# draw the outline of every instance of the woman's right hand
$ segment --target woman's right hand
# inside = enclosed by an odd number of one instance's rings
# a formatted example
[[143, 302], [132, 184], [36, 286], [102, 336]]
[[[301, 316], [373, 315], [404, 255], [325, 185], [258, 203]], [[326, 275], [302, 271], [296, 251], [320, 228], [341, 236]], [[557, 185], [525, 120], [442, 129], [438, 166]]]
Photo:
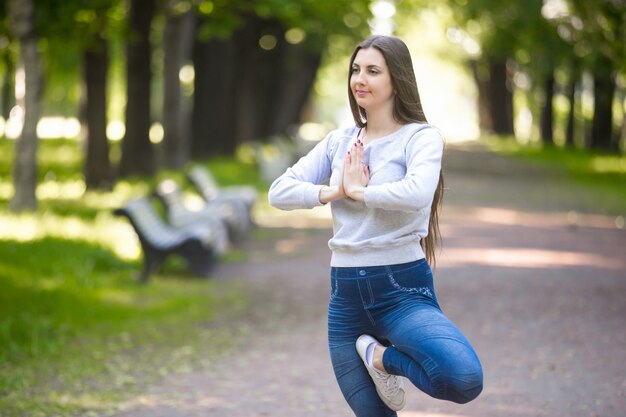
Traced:
[[344, 163], [341, 175], [339, 177], [339, 183], [335, 186], [324, 186], [320, 191], [319, 197], [319, 201], [323, 204], [333, 201], [341, 200], [342, 199], [347, 198], [347, 194], [345, 192], [344, 185], [343, 181], [345, 168], [345, 164]]
[[332, 201], [336, 201], [347, 197], [343, 189], [342, 183], [337, 186], [324, 186], [320, 189], [319, 198], [320, 203], [325, 204]]

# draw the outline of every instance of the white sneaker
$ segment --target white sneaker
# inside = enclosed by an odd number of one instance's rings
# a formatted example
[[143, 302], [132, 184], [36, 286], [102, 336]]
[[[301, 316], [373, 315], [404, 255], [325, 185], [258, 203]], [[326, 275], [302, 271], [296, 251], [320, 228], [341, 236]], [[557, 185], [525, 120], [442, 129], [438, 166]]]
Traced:
[[366, 356], [366, 352], [369, 345], [373, 343], [380, 344], [376, 339], [368, 335], [361, 335], [357, 340], [356, 345], [356, 349], [375, 385], [377, 393], [381, 399], [391, 410], [398, 411], [402, 409], [405, 405], [405, 393], [402, 380], [401, 378], [376, 369], [367, 363]]

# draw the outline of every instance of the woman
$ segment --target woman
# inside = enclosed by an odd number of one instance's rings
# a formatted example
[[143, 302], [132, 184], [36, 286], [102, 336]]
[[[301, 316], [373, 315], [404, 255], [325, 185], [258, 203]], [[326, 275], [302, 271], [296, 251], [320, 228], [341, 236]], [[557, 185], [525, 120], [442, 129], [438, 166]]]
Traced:
[[437, 130], [428, 124], [422, 110], [409, 50], [399, 38], [373, 35], [357, 46], [350, 60], [349, 81], [349, 100], [356, 126], [332, 132], [270, 186], [269, 204], [284, 210], [316, 207], [330, 202], [333, 216], [333, 236], [328, 243], [331, 250], [331, 290], [328, 313], [329, 350], [336, 378], [343, 394], [356, 416], [394, 416], [405, 404], [405, 392], [400, 375], [408, 378], [416, 387], [436, 398], [465, 403], [476, 398], [482, 389], [482, 368], [474, 350], [460, 331], [443, 315], [437, 302], [429, 263], [435, 262], [435, 246], [439, 236], [438, 213], [443, 191], [441, 168], [443, 140]]

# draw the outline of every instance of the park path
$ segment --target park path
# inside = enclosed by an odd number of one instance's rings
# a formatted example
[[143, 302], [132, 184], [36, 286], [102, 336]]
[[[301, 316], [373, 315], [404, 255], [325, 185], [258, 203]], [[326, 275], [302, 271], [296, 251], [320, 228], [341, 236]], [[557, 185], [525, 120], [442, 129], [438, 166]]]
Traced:
[[[489, 154], [477, 144], [449, 145], [446, 160], [447, 193], [442, 219], [444, 245], [435, 274], [438, 297], [445, 313], [460, 327], [474, 345], [484, 366], [485, 390], [476, 401], [463, 406], [432, 399], [410, 386], [406, 406], [399, 417], [618, 417], [624, 415], [626, 397], [626, 230], [616, 227], [616, 218], [602, 214], [601, 202], [589, 200], [584, 190], [566, 185], [557, 173]], [[205, 370], [170, 376], [124, 405], [116, 417], [192, 417], [209, 416], [232, 417], [343, 417], [352, 415], [342, 398], [332, 373], [326, 348], [326, 304], [328, 296], [329, 224], [327, 209], [284, 214], [269, 212], [258, 218], [264, 230], [247, 244], [249, 255], [245, 262], [223, 264], [216, 273], [216, 280], [239, 281], [250, 291], [253, 302], [242, 323], [230, 323], [247, 329], [235, 348], [218, 356]]]

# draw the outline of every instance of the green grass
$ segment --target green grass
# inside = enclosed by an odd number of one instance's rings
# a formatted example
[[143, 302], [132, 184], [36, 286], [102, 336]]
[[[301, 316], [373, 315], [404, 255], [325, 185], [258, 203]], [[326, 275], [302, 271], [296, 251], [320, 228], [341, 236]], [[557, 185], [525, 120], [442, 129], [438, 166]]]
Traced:
[[614, 214], [626, 215], [626, 154], [618, 154], [578, 149], [555, 147], [543, 147], [538, 144], [528, 145], [521, 144], [513, 138], [505, 138], [493, 136], [484, 138], [483, 141], [492, 151], [546, 167], [562, 173], [574, 183], [580, 186], [587, 192], [594, 194], [597, 200], [610, 207]]
[[[0, 139], [0, 309], [0, 416], [57, 416], [94, 415], [114, 408], [143, 386], [171, 372], [185, 372], [204, 366], [236, 341], [241, 329], [215, 324], [245, 313], [250, 294], [235, 281], [227, 282], [193, 278], [181, 259], [171, 258], [146, 286], [135, 285], [134, 278], [141, 267], [139, 244], [131, 227], [125, 219], [113, 216], [111, 210], [130, 198], [148, 193], [160, 179], [173, 178], [189, 193], [182, 172], [164, 171], [149, 179], [141, 178], [119, 181], [112, 192], [85, 191], [80, 172], [82, 161], [79, 144], [72, 140], [49, 140], [40, 142], [39, 163], [38, 209], [36, 213], [14, 214], [6, 210], [12, 191], [11, 171], [13, 142]], [[223, 158], [200, 162], [209, 168], [222, 185], [249, 183], [263, 189], [266, 185], [258, 181], [255, 166], [234, 159]], [[225, 256], [222, 262], [234, 262], [246, 259], [245, 251], [233, 251]]]

